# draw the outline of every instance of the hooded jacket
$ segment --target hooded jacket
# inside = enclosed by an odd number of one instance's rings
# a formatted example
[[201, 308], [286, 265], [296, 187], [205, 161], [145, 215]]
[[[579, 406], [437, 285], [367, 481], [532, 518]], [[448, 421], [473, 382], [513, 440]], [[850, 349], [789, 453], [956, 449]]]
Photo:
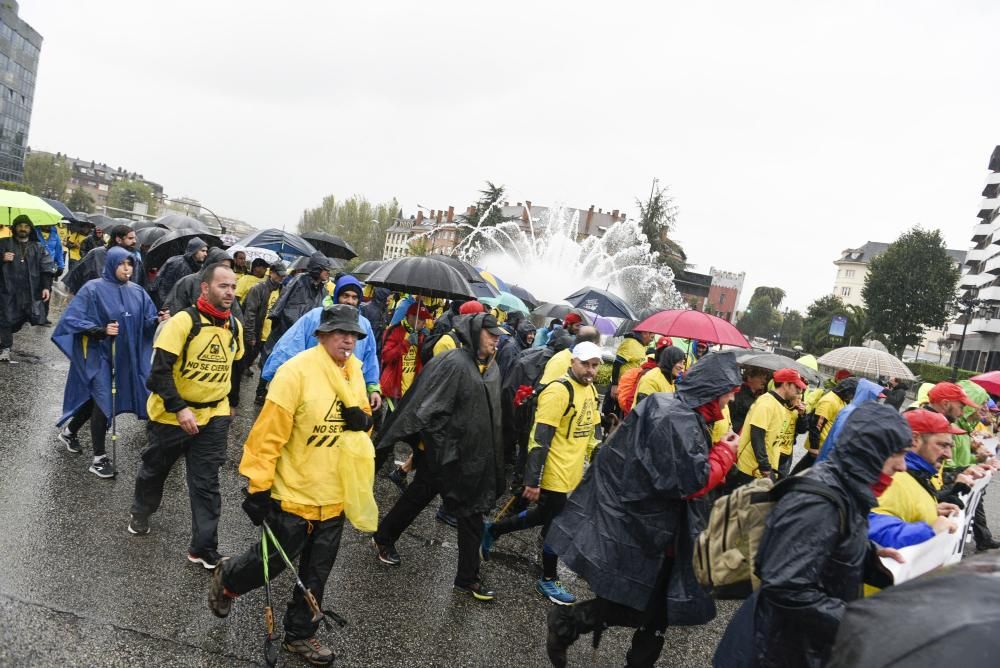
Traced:
[[245, 298], [243, 306], [245, 331], [248, 338], [253, 340], [258, 344], [264, 340], [265, 325], [268, 321], [267, 317], [268, 304], [274, 291], [281, 289], [281, 283], [275, 284], [269, 274], [265, 279], [250, 289]]
[[105, 326], [112, 321], [118, 321], [119, 333], [114, 339], [116, 396], [115, 414], [132, 413], [146, 420], [146, 403], [149, 394], [145, 386], [150, 372], [153, 336], [157, 326], [157, 313], [151, 299], [143, 289], [131, 282], [122, 283], [115, 276], [116, 268], [131, 255], [125, 248], [114, 247], [106, 251], [105, 267], [101, 277], [85, 284], [70, 302], [53, 332], [52, 340], [71, 362], [64, 394], [63, 409], [60, 425], [70, 418], [87, 400], [93, 399], [101, 412], [107, 417], [111, 417], [111, 340], [105, 336]]
[[[561, 513], [554, 521], [545, 540], [565, 564], [587, 581], [595, 595], [638, 610], [646, 610], [664, 559], [670, 553], [675, 558], [666, 597], [669, 625], [702, 624], [715, 617], [715, 605], [696, 581], [692, 565], [693, 546], [707, 519], [708, 503], [702, 496], [712, 477], [719, 483], [723, 476], [713, 476], [709, 425], [697, 409], [735, 389], [742, 379], [733, 353], [719, 353], [706, 357], [681, 380], [675, 393], [655, 393], [636, 406], [605, 444]], [[727, 446], [716, 446], [727, 449], [730, 466], [733, 458]]]
[[782, 497], [767, 516], [764, 533], [757, 554], [755, 571], [761, 581], [761, 588], [746, 601], [729, 626], [716, 652], [716, 666], [817, 667], [825, 664], [848, 602], [860, 598], [864, 582], [881, 587], [891, 584], [891, 577], [881, 572], [874, 545], [868, 539], [868, 512], [877, 502], [871, 486], [879, 480], [884, 463], [891, 456], [909, 447], [913, 432], [895, 409], [869, 401], [856, 407], [843, 429], [841, 440], [826, 461], [817, 464], [802, 475], [827, 485], [842, 502], [844, 526], [841, 526], [841, 510], [825, 497], [804, 491], [790, 491]]
[[[853, 398], [856, 391], [859, 379], [852, 376], [841, 381], [830, 391], [825, 394], [817, 403], [810, 418], [808, 444], [807, 449], [818, 451], [831, 430], [836, 419], [840, 412]], [[824, 421], [822, 425], [818, 422], [821, 417]]]
[[[101, 245], [89, 251], [73, 268], [63, 279], [63, 284], [71, 294], [76, 294], [87, 282], [101, 277], [104, 269], [108, 247]], [[124, 249], [132, 255], [133, 271], [130, 281], [145, 289], [146, 283], [146, 276], [140, 253]]]
[[938, 500], [935, 490], [929, 486], [929, 479], [937, 475], [937, 468], [914, 451], [906, 452], [907, 471], [894, 473], [892, 485], [878, 498], [878, 504], [869, 515], [869, 538], [883, 547], [899, 548], [921, 543], [934, 537], [935, 532], [932, 526], [938, 516], [937, 508]]
[[206, 241], [194, 236], [187, 244], [184, 254], [169, 258], [159, 270], [151, 287], [151, 294], [158, 307], [164, 306], [173, 287], [183, 277], [199, 271], [202, 265], [195, 260], [194, 256], [198, 251], [207, 246]]
[[[232, 257], [226, 250], [219, 248], [210, 248], [200, 271], [190, 274], [179, 279], [174, 285], [162, 306], [169, 310], [172, 315], [195, 304], [201, 293], [201, 285], [204, 269], [213, 264], [227, 260], [232, 261]], [[237, 300], [233, 301], [233, 308], [234, 312], [239, 310]]]
[[419, 464], [441, 496], [450, 512], [462, 517], [491, 511], [504, 486], [504, 457], [501, 439], [499, 371], [491, 358], [483, 369], [476, 357], [485, 313], [455, 318], [454, 327], [461, 341], [461, 346], [435, 357], [428, 363], [387, 421], [376, 445], [380, 449], [394, 446], [400, 440], [414, 447], [423, 442], [424, 452]]
[[[51, 289], [55, 267], [53, 260], [32, 225], [26, 244], [21, 244], [17, 242], [12, 229], [11, 236], [0, 239], [0, 256], [8, 251], [14, 253], [15, 259], [11, 262], [0, 262], [0, 324], [16, 332], [25, 324], [39, 325], [46, 322], [46, 304], [42, 300], [42, 291]], [[18, 271], [18, 266], [22, 262], [26, 270], [23, 274]]]
[[40, 241], [46, 248], [53, 259], [57, 275], [61, 274], [65, 264], [65, 259], [62, 242], [57, 226], [53, 225], [48, 227], [47, 231], [36, 229]]
[[867, 402], [876, 401], [884, 389], [879, 385], [866, 379], [859, 379], [853, 398], [850, 403], [840, 411], [829, 432], [821, 445], [821, 449], [817, 461], [823, 461], [829, 457], [831, 452], [837, 445], [839, 441], [839, 434], [843, 429], [849, 416], [860, 406]]
[[291, 328], [293, 324], [309, 310], [322, 306], [323, 300], [327, 295], [325, 283], [317, 283], [320, 273], [324, 270], [329, 270], [331, 265], [325, 256], [318, 252], [310, 256], [305, 272], [295, 277], [286, 285], [268, 315], [272, 320], [273, 326], [269, 342], [278, 340], [278, 338]]
[[[954, 421], [956, 426], [966, 431], [965, 435], [957, 435], [953, 436], [952, 457], [945, 464], [945, 468], [952, 470], [963, 470], [975, 464], [977, 461], [971, 447], [972, 441], [970, 434], [974, 431], [979, 421], [976, 407], [965, 406], [962, 415]], [[985, 404], [989, 398], [987, 392], [980, 386], [968, 380], [962, 380], [957, 383], [965, 392], [969, 399], [979, 405]]]
[[501, 374], [501, 378], [506, 378], [516, 360], [521, 352], [530, 347], [527, 341], [527, 336], [536, 331], [534, 324], [527, 320], [521, 320], [517, 325], [514, 336], [508, 337], [507, 341], [502, 347], [498, 347], [498, 351], [496, 357], [498, 366]]
[[[672, 374], [673, 367], [679, 362], [684, 361], [686, 355], [682, 349], [674, 346], [669, 346], [661, 352], [657, 367], [646, 372], [634, 387], [634, 402], [637, 403], [654, 392], [670, 392], [675, 391], [678, 380]], [[621, 389], [619, 385], [619, 404], [621, 404]]]
[[388, 300], [391, 292], [388, 288], [375, 287], [371, 300], [361, 306], [361, 313], [370, 323], [378, 346], [379, 346], [388, 320], [387, 310]]

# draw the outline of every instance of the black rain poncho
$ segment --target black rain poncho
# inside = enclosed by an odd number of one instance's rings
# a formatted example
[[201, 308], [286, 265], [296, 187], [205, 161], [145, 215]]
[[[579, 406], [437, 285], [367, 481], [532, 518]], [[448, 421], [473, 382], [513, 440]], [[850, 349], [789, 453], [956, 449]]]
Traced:
[[695, 409], [730, 392], [742, 381], [734, 354], [718, 353], [703, 358], [678, 384], [676, 393], [655, 393], [636, 406], [605, 445], [548, 533], [546, 542], [570, 568], [584, 578], [597, 596], [639, 610], [646, 610], [665, 556], [672, 551], [674, 563], [667, 592], [669, 625], [705, 624], [716, 615], [714, 603], [696, 581], [692, 566], [694, 540], [703, 528], [708, 513], [707, 500], [687, 498], [705, 488], [709, 479], [710, 434], [705, 420]]
[[305, 272], [293, 278], [284, 288], [268, 315], [272, 322], [272, 329], [268, 341], [275, 342], [303, 315], [314, 308], [322, 306], [324, 300], [328, 295], [326, 284], [316, 282], [322, 270], [330, 270], [330, 261], [318, 252], [310, 256]]
[[909, 447], [913, 432], [895, 409], [872, 401], [859, 406], [846, 422], [837, 446], [827, 460], [813, 466], [803, 475], [828, 485], [843, 501], [846, 514], [843, 534], [839, 508], [822, 496], [797, 490], [784, 495], [767, 517], [765, 531], [758, 550], [755, 570], [761, 581], [760, 591], [751, 596], [733, 619], [716, 653], [715, 666], [819, 667], [825, 664], [848, 602], [862, 597], [864, 581], [883, 588], [892, 582], [880, 569], [874, 546], [868, 539], [868, 512], [878, 503], [871, 487], [878, 479], [887, 458]]
[[[168, 309], [172, 316], [184, 309], [194, 305], [201, 294], [201, 284], [205, 269], [213, 264], [227, 260], [232, 260], [232, 256], [226, 251], [220, 248], [210, 248], [200, 271], [180, 278], [174, 285], [163, 304], [163, 308]], [[233, 305], [234, 309], [238, 308], [238, 301], [234, 300]]]
[[47, 307], [42, 298], [42, 291], [51, 289], [55, 268], [55, 262], [41, 241], [33, 225], [25, 244], [18, 243], [12, 232], [12, 236], [0, 239], [0, 255], [6, 252], [13, 252], [16, 258], [11, 262], [0, 262], [0, 324], [14, 332], [19, 331], [25, 324], [40, 325], [46, 322]]
[[415, 447], [422, 441], [425, 450], [421, 465], [441, 495], [449, 512], [463, 516], [489, 512], [504, 487], [503, 452], [500, 430], [500, 377], [495, 362], [491, 360], [485, 372], [481, 374], [476, 358], [484, 314], [456, 318], [453, 325], [462, 346], [436, 356], [425, 366], [388, 420], [379, 438], [377, 448], [391, 447], [400, 440]]
[[[88, 281], [101, 278], [104, 270], [108, 248], [102, 245], [92, 249], [74, 267], [62, 280], [65, 287], [72, 294], [76, 294]], [[133, 264], [133, 271], [130, 281], [144, 288], [146, 287], [146, 276], [144, 267], [139, 253], [130, 251]]]
[[517, 325], [514, 336], [510, 337], [502, 347], [497, 351], [497, 363], [501, 373], [501, 378], [506, 379], [522, 351], [531, 348], [527, 341], [527, 337], [536, 331], [536, 327], [530, 321], [522, 320]]
[[206, 242], [198, 237], [190, 239], [183, 255], [171, 257], [160, 268], [150, 288], [151, 296], [158, 307], [163, 308], [171, 291], [176, 283], [183, 277], [196, 272], [201, 268], [202, 264], [197, 262], [194, 258], [195, 253], [207, 246]]

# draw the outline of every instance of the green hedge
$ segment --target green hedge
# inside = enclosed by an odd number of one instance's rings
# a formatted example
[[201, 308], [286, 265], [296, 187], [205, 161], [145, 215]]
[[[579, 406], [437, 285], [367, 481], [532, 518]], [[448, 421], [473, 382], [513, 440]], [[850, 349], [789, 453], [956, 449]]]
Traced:
[[[952, 367], [940, 365], [928, 362], [905, 362], [906, 365], [915, 375], [920, 376], [923, 382], [935, 383], [950, 380], [952, 375]], [[966, 380], [979, 373], [963, 369], [958, 369], [957, 376], [958, 380]]]
[[595, 385], [602, 387], [609, 386], [611, 382], [612, 370], [612, 365], [608, 363], [602, 363], [598, 370], [595, 380]]

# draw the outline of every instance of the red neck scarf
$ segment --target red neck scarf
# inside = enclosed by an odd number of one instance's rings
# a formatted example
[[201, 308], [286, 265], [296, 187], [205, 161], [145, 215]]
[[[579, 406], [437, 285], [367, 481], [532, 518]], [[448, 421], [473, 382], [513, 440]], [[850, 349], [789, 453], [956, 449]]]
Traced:
[[880, 471], [879, 479], [870, 486], [876, 498], [882, 495], [887, 488], [892, 484], [892, 477]]
[[204, 299], [203, 297], [199, 297], [196, 303], [197, 309], [204, 314], [215, 319], [228, 321], [231, 316], [231, 310], [221, 310], [215, 307]]
[[695, 409], [705, 419], [706, 423], [710, 424], [723, 419], [724, 416], [720, 407], [718, 398], [700, 406]]

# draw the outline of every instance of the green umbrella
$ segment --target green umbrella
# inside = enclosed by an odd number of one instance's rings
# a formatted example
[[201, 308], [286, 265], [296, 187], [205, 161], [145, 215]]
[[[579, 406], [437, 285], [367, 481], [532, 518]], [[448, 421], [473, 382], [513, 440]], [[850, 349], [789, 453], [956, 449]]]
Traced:
[[5, 190], [0, 190], [0, 225], [9, 226], [13, 224], [14, 219], [21, 215], [26, 215], [34, 225], [53, 225], [60, 222], [63, 217], [58, 211], [38, 197], [25, 192]]
[[480, 298], [479, 301], [492, 307], [498, 307], [507, 312], [516, 311], [520, 311], [526, 314], [530, 313], [531, 309], [529, 309], [521, 299], [510, 293], [501, 291], [499, 297], [493, 298]]

